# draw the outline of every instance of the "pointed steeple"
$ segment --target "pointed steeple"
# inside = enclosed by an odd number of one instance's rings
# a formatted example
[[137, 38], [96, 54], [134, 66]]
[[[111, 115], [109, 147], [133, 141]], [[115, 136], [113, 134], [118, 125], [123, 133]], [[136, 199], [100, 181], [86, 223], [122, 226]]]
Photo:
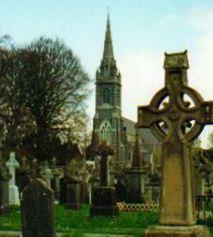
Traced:
[[114, 59], [113, 48], [111, 34], [111, 32], [110, 17], [108, 12], [107, 20], [106, 29], [105, 36], [104, 49], [103, 56], [103, 60], [106, 59], [104, 60], [109, 60]]
[[102, 66], [105, 66], [105, 68], [110, 68], [111, 66], [115, 66], [115, 62], [113, 50], [112, 38], [111, 33], [111, 31], [110, 16], [108, 12], [106, 27], [105, 38], [104, 44], [104, 48], [102, 62]]

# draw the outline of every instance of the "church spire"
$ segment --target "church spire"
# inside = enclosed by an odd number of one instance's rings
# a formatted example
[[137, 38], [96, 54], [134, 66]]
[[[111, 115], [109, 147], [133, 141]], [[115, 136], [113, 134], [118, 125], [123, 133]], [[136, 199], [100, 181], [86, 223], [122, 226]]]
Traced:
[[111, 31], [110, 16], [108, 12], [106, 27], [105, 38], [104, 45], [104, 49], [102, 63], [106, 68], [110, 68], [110, 67], [115, 65], [114, 53], [113, 52], [113, 47], [111, 33]]

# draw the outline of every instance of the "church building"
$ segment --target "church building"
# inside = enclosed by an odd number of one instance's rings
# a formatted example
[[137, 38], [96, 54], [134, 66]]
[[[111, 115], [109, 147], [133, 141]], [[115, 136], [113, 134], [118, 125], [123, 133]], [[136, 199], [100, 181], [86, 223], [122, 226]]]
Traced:
[[[134, 147], [135, 139], [135, 122], [122, 116], [122, 96], [121, 98], [122, 90], [122, 81], [121, 74], [117, 68], [116, 61], [114, 56], [112, 38], [110, 20], [109, 15], [108, 15], [106, 27], [103, 56], [100, 65], [96, 73], [96, 99], [95, 114], [93, 122], [93, 131], [99, 136], [100, 140], [105, 140], [115, 148], [114, 163], [124, 163], [127, 165], [131, 165]], [[140, 129], [139, 133], [140, 137], [141, 148], [143, 155], [142, 155], [144, 162], [151, 163], [153, 149], [155, 145], [159, 144], [156, 138], [154, 137], [149, 129]]]

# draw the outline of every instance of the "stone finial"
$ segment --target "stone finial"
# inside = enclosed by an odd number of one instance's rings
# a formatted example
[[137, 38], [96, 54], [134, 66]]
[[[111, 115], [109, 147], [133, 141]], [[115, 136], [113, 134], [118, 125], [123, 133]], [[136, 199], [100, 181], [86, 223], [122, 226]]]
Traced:
[[187, 70], [189, 67], [188, 59], [187, 54], [187, 50], [183, 51], [185, 52], [172, 53], [168, 54], [169, 53], [165, 53], [164, 67], [165, 69], [165, 85], [168, 86], [172, 84], [177, 84], [177, 86], [187, 86], [188, 84]]
[[167, 69], [178, 69], [183, 68], [187, 69], [189, 68], [189, 64], [187, 54], [187, 50], [183, 51], [185, 52], [171, 53], [165, 53], [164, 68]]

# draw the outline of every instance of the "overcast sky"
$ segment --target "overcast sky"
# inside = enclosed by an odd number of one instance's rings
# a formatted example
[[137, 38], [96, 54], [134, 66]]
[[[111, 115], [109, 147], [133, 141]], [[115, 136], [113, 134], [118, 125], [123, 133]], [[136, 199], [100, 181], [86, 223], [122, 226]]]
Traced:
[[[110, 9], [111, 22], [114, 51], [118, 66], [122, 76], [122, 108], [124, 116], [136, 120], [137, 106], [148, 103], [156, 91], [164, 85], [163, 55], [165, 51], [170, 52], [188, 50], [190, 66], [189, 75], [189, 84], [200, 92], [207, 101], [213, 99], [213, 0], [204, 0], [200, 1], [196, 0], [124, 0], [0, 0], [0, 34], [9, 34], [13, 38], [15, 42], [20, 44], [27, 43], [36, 38], [42, 35], [62, 39], [77, 54], [90, 76], [94, 79], [96, 70], [99, 65], [102, 56], [107, 10]], [[94, 94], [91, 94], [88, 104], [88, 113], [92, 119], [94, 112]], [[213, 129], [209, 128], [203, 132], [202, 137], [205, 141], [208, 132]]]

